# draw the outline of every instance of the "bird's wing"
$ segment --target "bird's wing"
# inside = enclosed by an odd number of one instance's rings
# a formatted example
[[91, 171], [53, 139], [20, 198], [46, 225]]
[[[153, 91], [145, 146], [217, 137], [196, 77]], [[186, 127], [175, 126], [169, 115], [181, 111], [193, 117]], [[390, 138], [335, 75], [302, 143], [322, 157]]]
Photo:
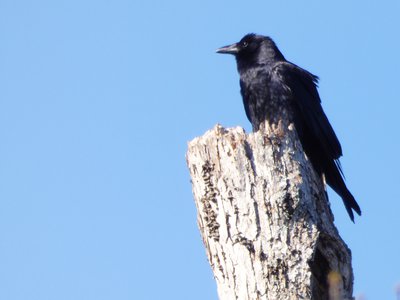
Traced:
[[[338, 159], [342, 154], [342, 149], [339, 141], [321, 106], [321, 101], [317, 89], [318, 77], [299, 67], [289, 62], [278, 62], [273, 69], [273, 76], [282, 83], [289, 91], [294, 101], [295, 106], [300, 113], [302, 118], [309, 130], [320, 143], [326, 153], [333, 159]], [[339, 161], [336, 161], [339, 170], [341, 170]]]

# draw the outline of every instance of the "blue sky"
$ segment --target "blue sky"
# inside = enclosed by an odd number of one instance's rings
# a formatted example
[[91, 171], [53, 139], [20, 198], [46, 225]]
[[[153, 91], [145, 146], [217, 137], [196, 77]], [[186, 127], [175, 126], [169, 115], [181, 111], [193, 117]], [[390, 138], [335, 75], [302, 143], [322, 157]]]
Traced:
[[239, 40], [245, 33], [254, 32], [272, 36], [287, 59], [320, 76], [320, 91], [324, 108], [342, 143], [344, 154], [342, 161], [348, 185], [361, 206], [364, 215], [352, 225], [339, 198], [330, 190], [330, 199], [340, 233], [352, 250], [355, 278], [354, 295], [364, 295], [365, 299], [395, 299], [395, 285], [400, 282], [399, 154], [400, 150], [398, 114], [400, 6], [398, 1], [331, 2], [267, 1], [146, 1], [42, 1], [0, 0], [0, 299], [14, 300], [163, 299], [217, 299], [216, 288], [196, 224], [196, 214], [185, 158], [187, 142], [216, 125], [250, 127], [242, 106], [235, 63], [232, 57], [214, 54], [216, 48]]

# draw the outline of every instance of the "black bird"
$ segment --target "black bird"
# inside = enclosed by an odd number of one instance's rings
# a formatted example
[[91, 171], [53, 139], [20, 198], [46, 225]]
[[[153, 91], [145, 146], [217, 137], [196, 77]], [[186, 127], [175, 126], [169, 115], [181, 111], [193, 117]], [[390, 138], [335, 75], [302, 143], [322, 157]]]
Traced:
[[354, 222], [353, 210], [361, 216], [361, 210], [355, 199], [345, 185], [339, 159], [342, 154], [342, 149], [338, 139], [323, 110], [317, 89], [318, 77], [286, 60], [272, 39], [263, 35], [249, 34], [242, 38], [240, 42], [217, 49], [218, 53], [232, 54], [236, 57], [238, 71], [240, 75], [240, 87], [246, 114], [253, 127], [253, 131], [259, 130], [262, 123], [266, 121], [276, 124], [282, 119], [289, 123], [293, 123], [295, 127], [304, 151], [318, 174], [325, 177], [327, 184], [342, 198], [347, 211], [352, 221]]

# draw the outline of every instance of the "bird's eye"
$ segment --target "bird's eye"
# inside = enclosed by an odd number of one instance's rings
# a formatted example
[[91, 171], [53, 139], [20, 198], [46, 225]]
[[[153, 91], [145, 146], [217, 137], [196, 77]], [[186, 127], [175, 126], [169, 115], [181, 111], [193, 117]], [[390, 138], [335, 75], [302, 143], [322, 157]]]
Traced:
[[248, 42], [245, 41], [245, 43], [244, 41], [242, 45], [244, 49], [245, 48], [248, 46]]

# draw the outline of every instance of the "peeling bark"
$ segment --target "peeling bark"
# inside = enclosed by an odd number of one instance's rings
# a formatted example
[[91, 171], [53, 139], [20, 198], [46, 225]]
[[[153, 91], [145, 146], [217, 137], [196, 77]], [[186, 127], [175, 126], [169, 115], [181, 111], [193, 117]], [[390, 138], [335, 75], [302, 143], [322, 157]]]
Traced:
[[351, 253], [339, 235], [333, 223], [333, 219], [322, 181], [316, 174], [303, 152], [295, 131], [292, 126], [270, 126], [264, 124], [265, 128], [255, 133], [246, 134], [242, 128], [225, 129], [219, 125], [202, 136], [190, 142], [187, 154], [187, 162], [191, 176], [194, 197], [198, 212], [197, 219], [210, 264], [217, 282], [218, 292], [220, 300], [246, 299], [352, 299], [353, 275], [351, 265]]

